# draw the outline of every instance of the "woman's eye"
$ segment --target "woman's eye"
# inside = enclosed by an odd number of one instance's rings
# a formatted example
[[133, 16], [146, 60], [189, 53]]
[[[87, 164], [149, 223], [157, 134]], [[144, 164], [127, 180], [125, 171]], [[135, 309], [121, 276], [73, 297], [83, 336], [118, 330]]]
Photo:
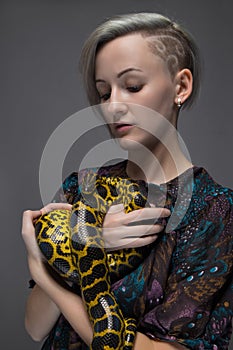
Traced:
[[111, 93], [110, 92], [108, 93], [103, 94], [99, 94], [100, 96], [100, 100], [106, 101], [107, 100], [110, 98]]
[[135, 86], [131, 86], [127, 87], [127, 90], [133, 93], [139, 92], [142, 88], [142, 85], [133, 85]]

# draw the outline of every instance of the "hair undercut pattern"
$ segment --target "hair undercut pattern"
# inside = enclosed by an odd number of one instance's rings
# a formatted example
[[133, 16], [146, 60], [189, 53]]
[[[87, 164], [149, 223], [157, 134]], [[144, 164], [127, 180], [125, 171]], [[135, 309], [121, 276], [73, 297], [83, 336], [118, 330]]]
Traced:
[[148, 41], [148, 45], [152, 52], [163, 60], [167, 66], [172, 78], [173, 78], [178, 71], [186, 68], [191, 71], [193, 78], [193, 87], [191, 95], [184, 104], [184, 106], [191, 106], [195, 100], [199, 92], [200, 84], [200, 75], [201, 67], [199, 51], [192, 36], [180, 25], [172, 21], [168, 18], [162, 15], [155, 13], [143, 13], [136, 13], [116, 16], [109, 19], [97, 27], [93, 33], [89, 37], [85, 43], [81, 54], [80, 63], [80, 69], [83, 77], [84, 85], [89, 101], [91, 105], [98, 104], [100, 101], [98, 92], [95, 85], [95, 66], [96, 56], [99, 50], [106, 44], [116, 38], [130, 34], [140, 33]]

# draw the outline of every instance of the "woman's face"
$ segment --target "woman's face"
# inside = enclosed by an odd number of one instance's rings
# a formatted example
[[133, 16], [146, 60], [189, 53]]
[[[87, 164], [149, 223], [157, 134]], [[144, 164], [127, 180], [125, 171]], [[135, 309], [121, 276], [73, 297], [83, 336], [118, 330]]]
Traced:
[[[177, 115], [177, 108], [175, 104], [176, 94], [175, 82], [172, 78], [164, 61], [158, 56], [151, 52], [147, 40], [140, 33], [136, 34], [132, 34], [117, 38], [106, 44], [99, 51], [96, 58], [96, 87], [100, 97], [100, 103], [103, 104], [103, 112], [106, 120], [114, 137], [121, 139], [126, 138], [145, 144], [149, 142], [153, 142], [149, 134], [143, 128], [145, 121], [141, 112], [135, 113], [135, 105], [144, 106], [156, 112], [163, 116], [175, 126]], [[152, 133], [154, 125], [153, 119], [150, 120]]]

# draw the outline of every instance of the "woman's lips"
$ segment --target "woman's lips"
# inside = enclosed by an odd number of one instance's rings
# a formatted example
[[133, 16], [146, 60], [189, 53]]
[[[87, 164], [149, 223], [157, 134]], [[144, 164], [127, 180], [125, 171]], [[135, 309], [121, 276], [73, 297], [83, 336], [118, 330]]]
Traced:
[[114, 127], [117, 133], [124, 133], [128, 131], [132, 128], [133, 128], [133, 125], [132, 124], [122, 123], [117, 123], [119, 124], [114, 124]]

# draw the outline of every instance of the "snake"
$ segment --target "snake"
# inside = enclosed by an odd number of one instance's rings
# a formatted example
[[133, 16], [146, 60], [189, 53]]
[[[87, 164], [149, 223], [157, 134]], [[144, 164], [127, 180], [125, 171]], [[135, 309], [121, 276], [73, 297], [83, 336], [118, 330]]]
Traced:
[[110, 350], [114, 349], [129, 350], [133, 349], [134, 340], [137, 328], [137, 320], [133, 317], [125, 317], [111, 290], [111, 284], [133, 271], [145, 258], [151, 249], [151, 245], [135, 248], [120, 249], [110, 252], [106, 251], [102, 233], [103, 221], [107, 212], [111, 205], [123, 203], [125, 213], [148, 206], [146, 189], [137, 182], [127, 178], [99, 176], [94, 174], [85, 176], [82, 185], [82, 189], [75, 199], [71, 210], [54, 210], [39, 217], [35, 225], [36, 239], [39, 247], [50, 266], [58, 272], [60, 276], [79, 285], [89, 318], [93, 326], [93, 339], [90, 346], [90, 350]]

